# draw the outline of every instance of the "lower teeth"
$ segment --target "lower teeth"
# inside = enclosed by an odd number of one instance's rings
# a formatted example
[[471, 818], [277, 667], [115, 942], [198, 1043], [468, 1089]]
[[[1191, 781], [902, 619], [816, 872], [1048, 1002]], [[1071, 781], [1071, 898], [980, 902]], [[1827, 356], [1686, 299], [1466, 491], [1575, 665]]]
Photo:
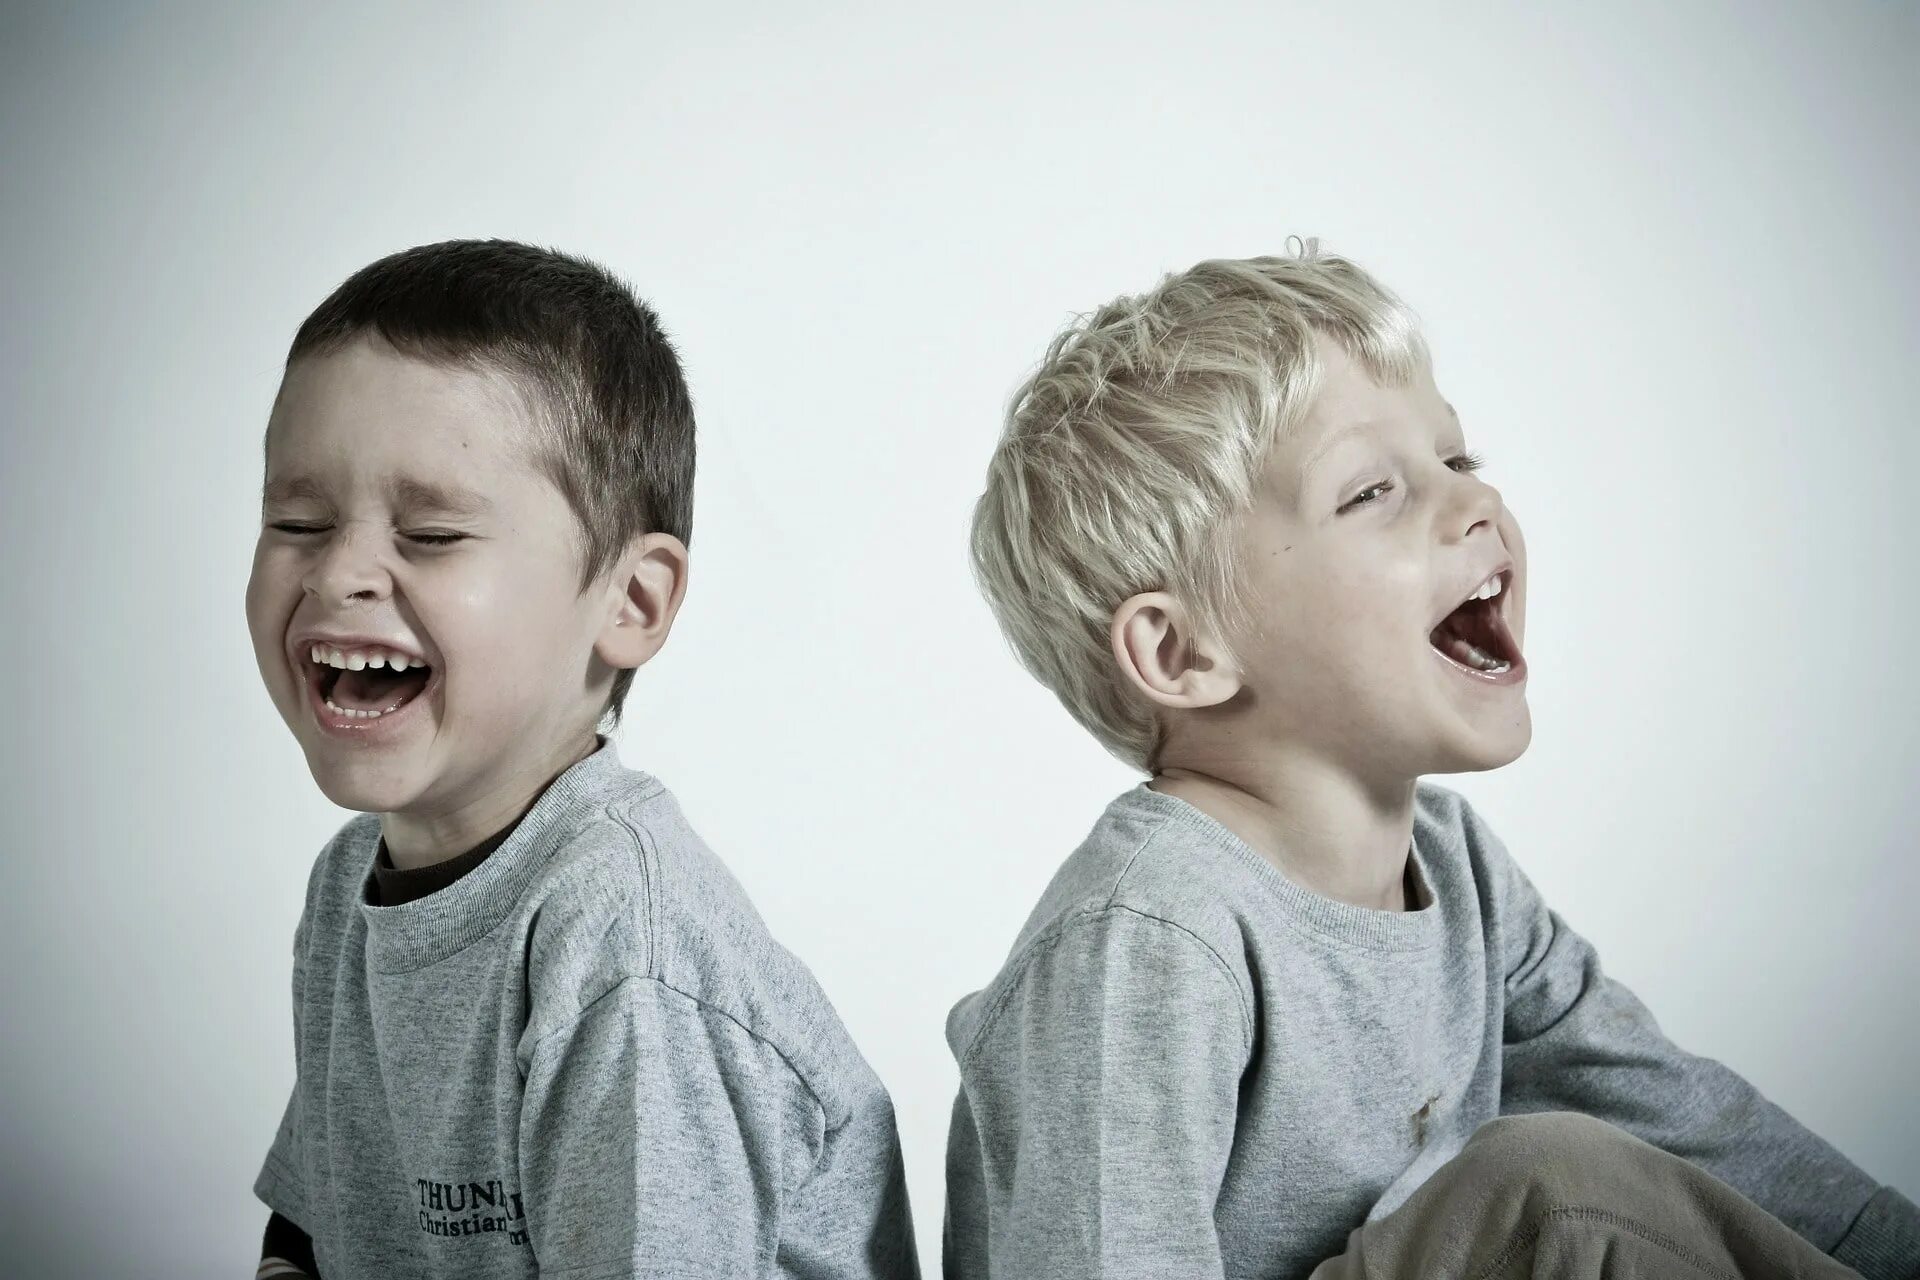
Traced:
[[323, 699], [326, 706], [333, 713], [351, 718], [362, 718], [369, 719], [378, 718], [393, 711], [401, 709], [397, 706], [384, 709], [355, 709], [342, 707], [334, 703], [329, 699]]
[[1468, 642], [1461, 641], [1461, 646], [1465, 651], [1469, 662], [1479, 669], [1492, 673], [1499, 673], [1508, 670], [1511, 664], [1505, 660], [1496, 658]]

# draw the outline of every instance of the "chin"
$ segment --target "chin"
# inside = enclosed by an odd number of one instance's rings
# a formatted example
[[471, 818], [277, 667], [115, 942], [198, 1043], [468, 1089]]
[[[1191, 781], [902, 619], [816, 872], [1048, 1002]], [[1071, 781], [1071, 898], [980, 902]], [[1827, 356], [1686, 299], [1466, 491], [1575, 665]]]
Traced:
[[1531, 720], [1523, 703], [1516, 719], [1507, 725], [1481, 730], [1465, 741], [1455, 744], [1447, 767], [1432, 772], [1457, 773], [1486, 772], [1511, 764], [1523, 755], [1531, 741]]
[[345, 763], [335, 760], [317, 760], [310, 754], [308, 758], [309, 770], [317, 786], [330, 802], [345, 809], [367, 813], [393, 813], [405, 808], [416, 799], [419, 788], [409, 779], [396, 777], [389, 762], [368, 761], [361, 764]]
[[1513, 721], [1497, 725], [1465, 725], [1464, 730], [1432, 745], [1432, 758], [1422, 773], [1484, 773], [1508, 766], [1523, 756], [1534, 737], [1534, 726], [1523, 702]]

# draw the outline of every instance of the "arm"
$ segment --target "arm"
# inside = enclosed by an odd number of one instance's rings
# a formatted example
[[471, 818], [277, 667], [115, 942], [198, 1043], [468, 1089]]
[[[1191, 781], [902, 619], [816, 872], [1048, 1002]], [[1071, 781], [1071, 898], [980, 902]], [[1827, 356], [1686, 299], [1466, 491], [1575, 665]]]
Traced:
[[1466, 811], [1467, 837], [1493, 881], [1504, 951], [1505, 1003], [1502, 1113], [1568, 1110], [1595, 1116], [1695, 1164], [1733, 1187], [1819, 1248], [1869, 1277], [1902, 1276], [1920, 1259], [1920, 1212], [1893, 1188], [1883, 1187], [1721, 1063], [1684, 1052], [1664, 1036], [1650, 1012], [1627, 988], [1604, 975], [1594, 948], [1552, 911], [1485, 825]]
[[967, 1046], [956, 1045], [963, 1079], [949, 1144], [949, 1270], [955, 1274], [1058, 1278], [1144, 1276], [1217, 1280], [1224, 1273], [1214, 1212], [1233, 1142], [1239, 1081], [1249, 1053], [1251, 1023], [1237, 982], [1220, 957], [1197, 937], [1175, 925], [1119, 906], [1079, 917], [1035, 944], [1024, 971]]
[[530, 1240], [541, 1273], [561, 1272], [570, 1280], [656, 1275], [734, 1278], [765, 1275], [774, 1269], [782, 1204], [793, 1181], [805, 1176], [824, 1139], [823, 1112], [800, 1079], [773, 1048], [724, 1014], [650, 978], [627, 978], [590, 1004], [570, 1023], [546, 1034], [532, 1051], [522, 1104], [520, 1166]]
[[270, 1207], [270, 1216], [264, 1232], [256, 1280], [280, 1280], [285, 1277], [320, 1277], [310, 1236], [282, 1211], [305, 1213], [305, 1190], [300, 1176], [304, 1166], [301, 1156], [299, 1071], [301, 1062], [304, 984], [308, 925], [308, 914], [304, 908], [295, 932], [291, 985], [294, 1032], [295, 1081], [277, 1133], [255, 1184], [256, 1195]]
[[263, 1236], [261, 1257], [255, 1280], [318, 1280], [319, 1272], [314, 1260], [310, 1238], [294, 1223], [277, 1213], [271, 1213]]

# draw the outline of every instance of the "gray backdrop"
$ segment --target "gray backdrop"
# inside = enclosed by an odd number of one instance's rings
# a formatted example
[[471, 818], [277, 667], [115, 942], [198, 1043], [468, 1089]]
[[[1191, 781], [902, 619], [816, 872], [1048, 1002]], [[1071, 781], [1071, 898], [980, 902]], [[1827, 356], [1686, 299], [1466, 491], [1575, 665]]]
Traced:
[[1401, 289], [1428, 321], [1442, 383], [1530, 535], [1534, 748], [1509, 770], [1458, 780], [1561, 910], [1684, 1045], [1728, 1061], [1878, 1176], [1920, 1196], [1920, 1102], [1916, 1102], [1916, 574], [1916, 122], [1920, 13], [1912, 2], [1512, 5], [1441, 17], [1430, 6], [1114, 4], [657, 8], [16, 5], [0, 20], [3, 420], [0, 448], [0, 670], [5, 670], [0, 1249], [18, 1275], [247, 1275], [263, 1215], [249, 1188], [292, 1079], [287, 958], [308, 864], [343, 815], [320, 798], [255, 677], [240, 608], [257, 508], [259, 434], [297, 320], [352, 268], [401, 246], [458, 235], [511, 235], [600, 256], [657, 303], [684, 350], [701, 417], [693, 591], [667, 651], [637, 682], [623, 755], [666, 778], [785, 941], [813, 967], [897, 1099], [928, 1268], [937, 1266], [943, 1137], [955, 1076], [940, 1030], [948, 1006], [992, 974], [1046, 877], [1129, 774], [1104, 756], [1009, 658], [966, 574], [963, 532], [1007, 394], [1069, 314], [1206, 256], [1276, 251], [1288, 233], [1318, 234]]

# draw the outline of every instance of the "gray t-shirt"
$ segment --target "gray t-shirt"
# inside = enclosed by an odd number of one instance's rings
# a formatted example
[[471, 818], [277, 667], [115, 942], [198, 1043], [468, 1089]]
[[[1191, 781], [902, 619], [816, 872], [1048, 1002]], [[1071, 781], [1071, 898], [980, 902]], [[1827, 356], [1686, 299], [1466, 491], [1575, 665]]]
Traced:
[[366, 887], [381, 835], [377, 816], [351, 819], [317, 859], [295, 941], [293, 992], [297, 1084], [254, 1190], [267, 1205], [307, 1231], [325, 1280], [409, 1274], [478, 1280], [527, 1276], [908, 1277], [918, 1274], [892, 1104], [807, 969], [772, 939], [738, 884], [701, 841], [661, 782], [623, 767], [609, 743], [559, 776], [492, 856], [448, 888], [400, 906], [369, 906]]
[[949, 1138], [945, 1266], [948, 1277], [1296, 1277], [1344, 1250], [1349, 1231], [1396, 1208], [1486, 1121], [1503, 1114], [1569, 1109], [1600, 1117], [1719, 1176], [1829, 1253], [1859, 1224], [1878, 1242], [1889, 1230], [1915, 1240], [1914, 1206], [1855, 1167], [1721, 1064], [1676, 1049], [1631, 992], [1602, 975], [1593, 948], [1548, 908], [1493, 835], [1456, 793], [1421, 783], [1411, 857], [1425, 908], [1402, 913], [1360, 909], [1305, 891], [1200, 809], [1142, 785], [1118, 797], [1051, 882], [994, 983], [954, 1007], [946, 1031], [962, 1075]]

